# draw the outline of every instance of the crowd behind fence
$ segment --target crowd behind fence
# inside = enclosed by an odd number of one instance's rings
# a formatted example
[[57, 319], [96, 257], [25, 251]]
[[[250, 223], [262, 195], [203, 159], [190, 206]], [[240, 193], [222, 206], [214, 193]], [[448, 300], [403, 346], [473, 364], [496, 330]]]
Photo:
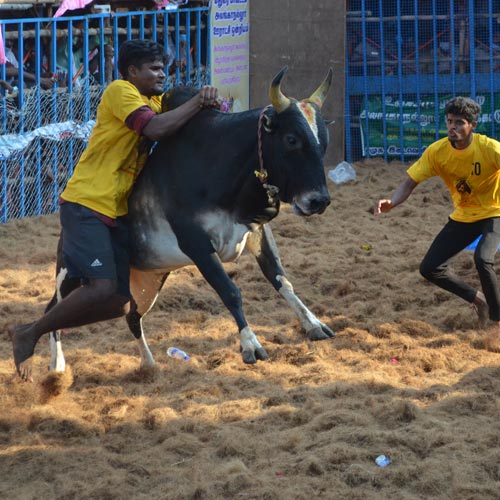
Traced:
[[353, 161], [365, 157], [381, 156], [386, 160], [412, 161], [432, 142], [446, 133], [443, 110], [446, 102], [456, 95], [470, 96], [482, 104], [482, 112], [477, 131], [497, 138], [500, 126], [500, 0], [347, 0], [346, 98], [345, 103], [346, 125], [346, 160]]
[[126, 40], [140, 38], [152, 39], [163, 45], [168, 58], [166, 89], [181, 84], [200, 87], [210, 81], [209, 18], [207, 6], [171, 11], [104, 13], [73, 17], [0, 20], [0, 24], [8, 62], [0, 67], [0, 222], [22, 217], [54, 213], [58, 208], [58, 197], [85, 147], [94, 123], [96, 109], [105, 86], [119, 76], [115, 59], [120, 45]]

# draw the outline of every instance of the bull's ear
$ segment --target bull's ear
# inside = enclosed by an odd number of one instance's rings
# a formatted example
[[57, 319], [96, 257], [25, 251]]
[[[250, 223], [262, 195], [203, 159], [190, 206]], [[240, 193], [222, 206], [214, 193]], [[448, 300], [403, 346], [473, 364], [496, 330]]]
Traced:
[[263, 127], [266, 132], [271, 133], [276, 129], [275, 124], [272, 117], [264, 113], [263, 118]]

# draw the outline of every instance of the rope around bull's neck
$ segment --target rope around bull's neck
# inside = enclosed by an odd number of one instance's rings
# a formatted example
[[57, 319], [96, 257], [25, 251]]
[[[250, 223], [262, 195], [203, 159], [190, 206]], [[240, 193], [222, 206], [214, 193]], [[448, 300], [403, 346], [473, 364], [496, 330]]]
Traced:
[[255, 170], [254, 172], [256, 176], [260, 181], [267, 194], [270, 206], [275, 204], [275, 199], [279, 192], [279, 188], [267, 183], [268, 173], [264, 166], [263, 154], [262, 149], [262, 133], [263, 121], [265, 116], [265, 112], [273, 106], [267, 105], [261, 112], [259, 116], [258, 125], [258, 152], [259, 166], [260, 170]]

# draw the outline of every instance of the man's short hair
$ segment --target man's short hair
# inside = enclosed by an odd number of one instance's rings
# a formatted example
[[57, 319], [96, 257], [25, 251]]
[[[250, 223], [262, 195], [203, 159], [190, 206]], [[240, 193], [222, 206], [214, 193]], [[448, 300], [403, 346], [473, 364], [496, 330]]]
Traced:
[[123, 78], [128, 78], [128, 68], [132, 65], [139, 68], [145, 63], [153, 62], [159, 60], [166, 62], [166, 57], [164, 49], [160, 44], [150, 40], [128, 40], [120, 46], [118, 57], [118, 69]]
[[478, 119], [481, 112], [481, 106], [471, 98], [459, 96], [452, 99], [446, 104], [445, 109], [445, 115], [452, 114], [460, 116], [464, 118], [469, 122], [477, 122]]

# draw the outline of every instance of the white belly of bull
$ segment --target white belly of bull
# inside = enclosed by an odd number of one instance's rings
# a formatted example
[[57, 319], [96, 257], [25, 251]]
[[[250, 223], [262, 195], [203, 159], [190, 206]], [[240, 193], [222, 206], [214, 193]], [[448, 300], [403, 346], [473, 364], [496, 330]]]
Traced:
[[[247, 226], [234, 222], [232, 218], [228, 213], [221, 211], [214, 211], [196, 217], [198, 221], [210, 238], [212, 245], [222, 262], [231, 262], [237, 259], [244, 250], [249, 231]], [[161, 219], [154, 222], [155, 231], [146, 233], [139, 231], [139, 237], [147, 243], [149, 255], [149, 267], [171, 271], [194, 263], [179, 247], [176, 236], [167, 220]]]

